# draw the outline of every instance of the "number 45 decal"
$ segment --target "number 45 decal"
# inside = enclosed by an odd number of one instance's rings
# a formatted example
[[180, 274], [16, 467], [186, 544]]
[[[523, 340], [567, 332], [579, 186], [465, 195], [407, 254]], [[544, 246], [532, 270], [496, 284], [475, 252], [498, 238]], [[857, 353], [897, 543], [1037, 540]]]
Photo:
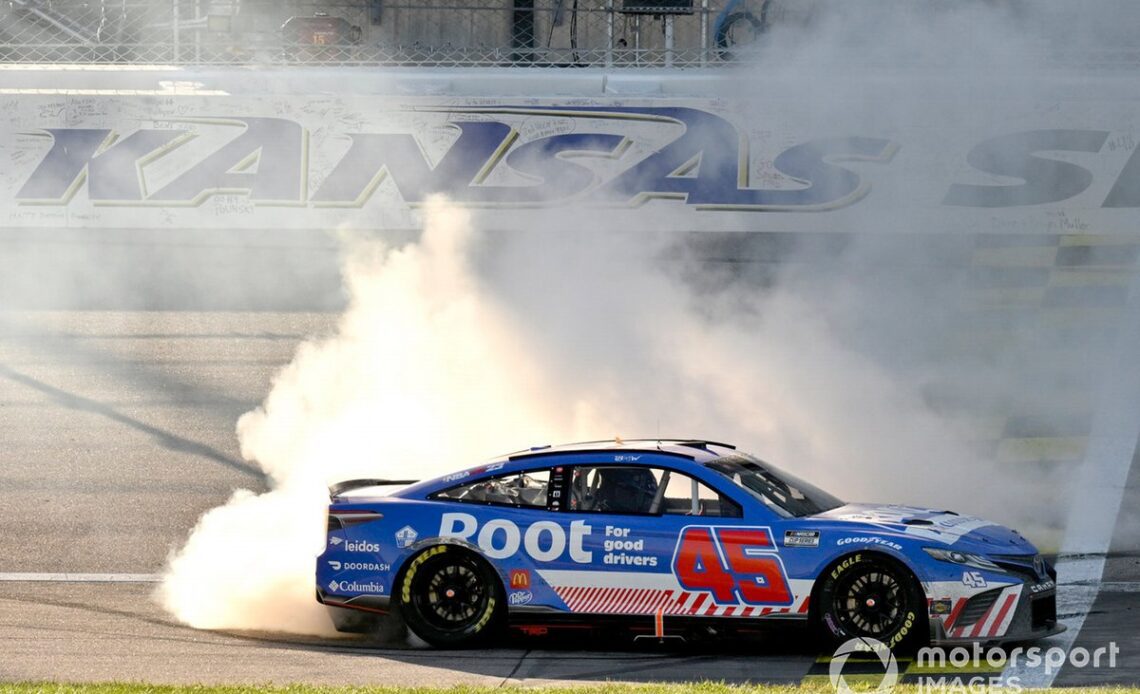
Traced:
[[962, 583], [967, 586], [973, 588], [983, 588], [988, 586], [987, 582], [984, 576], [979, 571], [973, 571], [971, 572], [963, 572], [962, 577]]
[[672, 564], [674, 573], [684, 589], [711, 592], [714, 602], [721, 604], [739, 604], [789, 605], [793, 602], [783, 566], [773, 543], [770, 530], [764, 527], [749, 528], [733, 527], [687, 526], [682, 529]]

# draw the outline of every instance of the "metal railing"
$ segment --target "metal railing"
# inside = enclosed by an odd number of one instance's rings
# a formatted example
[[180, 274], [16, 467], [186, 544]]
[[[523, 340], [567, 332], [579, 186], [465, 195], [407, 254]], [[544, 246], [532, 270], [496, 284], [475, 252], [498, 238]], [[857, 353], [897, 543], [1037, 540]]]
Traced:
[[731, 61], [730, 46], [739, 49], [759, 34], [766, 0], [387, 0], [282, 2], [259, 0], [13, 0], [0, 7], [0, 62], [53, 63], [286, 64], [298, 62], [348, 65], [525, 66], [692, 66]]
[[[224, 65], [312, 63], [342, 65], [644, 67], [685, 67], [729, 64], [753, 53], [785, 27], [803, 27], [828, 19], [857, 27], [872, 10], [892, 20], [904, 15], [928, 20], [947, 8], [945, 3], [906, 0], [525, 0], [0, 0], [0, 63], [139, 63]], [[1067, 0], [1037, 0], [1034, 13], [1013, 19], [1039, 35], [1042, 61], [1135, 66], [1140, 60], [1140, 42], [1127, 29], [1140, 20], [1140, 3], [1129, 0], [1088, 0], [1077, 8]], [[1073, 26], [1091, 16], [1102, 24], [1090, 29], [1097, 37], [1095, 56], [1067, 40]], [[996, 0], [976, 1], [990, 8], [1005, 6]], [[966, 0], [951, 7], [970, 6]]]

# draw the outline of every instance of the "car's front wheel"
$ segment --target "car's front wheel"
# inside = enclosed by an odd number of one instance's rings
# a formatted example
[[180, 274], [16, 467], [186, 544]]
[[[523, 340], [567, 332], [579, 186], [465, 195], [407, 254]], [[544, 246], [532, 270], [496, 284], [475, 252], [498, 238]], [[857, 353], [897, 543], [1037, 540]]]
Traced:
[[893, 649], [913, 647], [925, 635], [925, 614], [921, 588], [913, 575], [904, 567], [888, 558], [865, 552], [844, 557], [827, 571], [817, 595], [817, 614], [826, 633], [837, 641], [855, 638], [873, 638]]
[[496, 573], [485, 561], [468, 550], [446, 545], [440, 545], [426, 550], [411, 560], [402, 578], [399, 592], [404, 618], [409, 628], [424, 641], [439, 647], [458, 647], [469, 646], [491, 635], [497, 626], [503, 610], [502, 590]]

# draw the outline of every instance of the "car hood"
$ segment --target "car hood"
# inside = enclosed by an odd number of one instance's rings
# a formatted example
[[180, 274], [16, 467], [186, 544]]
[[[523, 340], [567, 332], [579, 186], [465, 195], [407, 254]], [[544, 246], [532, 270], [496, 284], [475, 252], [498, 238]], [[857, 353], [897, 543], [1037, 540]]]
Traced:
[[904, 506], [852, 503], [818, 514], [814, 518], [875, 526], [906, 537], [921, 538], [935, 543], [952, 546], [957, 550], [985, 554], [1036, 554], [1036, 548], [1016, 531], [988, 520], [958, 514], [951, 511]]

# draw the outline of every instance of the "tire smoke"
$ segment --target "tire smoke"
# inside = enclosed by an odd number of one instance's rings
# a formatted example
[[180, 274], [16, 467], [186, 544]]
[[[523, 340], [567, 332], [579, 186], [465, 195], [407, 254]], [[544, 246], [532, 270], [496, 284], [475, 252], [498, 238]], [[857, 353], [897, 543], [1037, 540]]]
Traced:
[[[346, 239], [343, 276], [350, 303], [334, 334], [307, 341], [276, 379], [264, 404], [237, 423], [242, 453], [267, 473], [271, 489], [262, 495], [243, 490], [202, 518], [184, 547], [173, 555], [158, 598], [174, 616], [195, 627], [330, 633], [331, 625], [313, 597], [313, 558], [322, 549], [327, 484], [352, 477], [424, 478], [476, 464], [494, 454], [538, 444], [608, 438], [701, 437], [732, 442], [849, 500], [931, 505], [1008, 522], [1035, 539], [1038, 526], [1058, 528], [1066, 508], [1049, 500], [1064, 491], [1067, 471], [997, 465], [971, 443], [987, 438], [966, 417], [949, 416], [938, 395], [949, 392], [959, 413], [986, 415], [979, 402], [1049, 416], [1069, 399], [1065, 374], [1108, 353], [1113, 341], [1090, 339], [1079, 356], [1046, 348], [1028, 323], [1011, 317], [1003, 342], [967, 359], [954, 356], [951, 344], [976, 330], [951, 301], [974, 290], [968, 266], [947, 269], [934, 248], [901, 256], [883, 232], [927, 233], [908, 203], [914, 191], [904, 184], [882, 192], [845, 230], [880, 238], [854, 241], [844, 253], [792, 253], [759, 285], [717, 275], [678, 239], [648, 233], [668, 205], [641, 208], [637, 230], [617, 230], [602, 210], [553, 211], [544, 229], [482, 230], [474, 213], [436, 197], [424, 209], [421, 237], [403, 246], [355, 237]], [[1027, 119], [1020, 109], [1053, 88], [1021, 75], [1043, 43], [1018, 30], [1026, 21], [978, 2], [915, 20], [848, 7], [821, 24], [788, 31], [761, 48], [769, 99], [780, 118], [814, 132], [873, 132], [888, 138], [921, 125], [933, 140], [963, 130], [976, 143]], [[917, 64], [939, 67], [941, 79], [904, 78], [880, 68]], [[947, 174], [920, 169], [902, 154], [897, 166], [912, 166], [915, 181]], [[742, 70], [742, 93], [762, 91]]]
[[243, 455], [267, 473], [271, 489], [260, 495], [244, 489], [201, 518], [184, 547], [172, 556], [158, 599], [176, 618], [195, 627], [332, 634], [329, 620], [313, 597], [314, 558], [323, 548], [327, 484], [352, 477], [425, 478], [475, 464], [493, 454], [537, 444], [612, 437], [699, 436], [736, 442], [853, 500], [961, 501], [977, 509], [979, 496], [947, 487], [970, 459], [955, 433], [927, 409], [910, 385], [842, 344], [812, 301], [794, 293], [726, 290], [698, 293], [675, 277], [679, 265], [658, 262], [670, 243], [640, 234], [587, 239], [543, 232], [492, 240], [477, 232], [469, 212], [437, 197], [425, 209], [421, 239], [399, 247], [372, 240], [348, 239], [343, 270], [350, 303], [334, 335], [308, 340], [276, 378], [262, 406], [240, 418], [237, 429]]

